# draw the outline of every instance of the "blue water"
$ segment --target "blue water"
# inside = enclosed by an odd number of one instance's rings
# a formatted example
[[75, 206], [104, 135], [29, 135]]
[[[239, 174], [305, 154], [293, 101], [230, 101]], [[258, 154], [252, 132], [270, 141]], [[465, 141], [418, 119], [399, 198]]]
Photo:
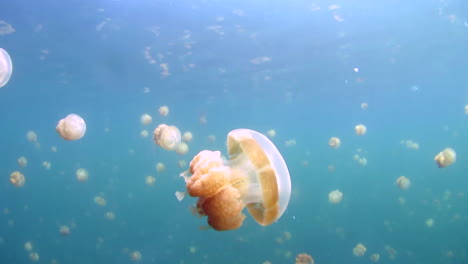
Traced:
[[[137, 263], [295, 263], [296, 254], [307, 253], [318, 263], [372, 263], [369, 257], [376, 252], [381, 255], [378, 263], [468, 263], [467, 149], [468, 117], [463, 111], [468, 99], [468, 2], [460, 0], [313, 1], [109, 1], [54, 1], [15, 0], [0, 3], [0, 20], [11, 25], [16, 31], [0, 36], [0, 46], [10, 54], [15, 69], [9, 83], [0, 90], [0, 264], [31, 263], [25, 243], [30, 241], [41, 258], [35, 263], [132, 263], [130, 252], [139, 251], [143, 258]], [[203, 149], [226, 151], [226, 134], [235, 128], [249, 128], [264, 133], [273, 128], [278, 134], [272, 139], [288, 164], [292, 183], [292, 193], [288, 209], [276, 223], [262, 228], [249, 215], [240, 229], [220, 233], [207, 227], [206, 218], [194, 216], [190, 209], [197, 200], [188, 196], [180, 203], [173, 194], [186, 188], [177, 161], [188, 161]], [[150, 137], [142, 138], [139, 131], [146, 129], [151, 133], [159, 123], [167, 123], [194, 134], [188, 154], [182, 156], [157, 146]], [[80, 114], [87, 123], [87, 134], [78, 141], [65, 141], [55, 131], [56, 123], [70, 113]], [[446, 168], [437, 168], [433, 157], [447, 146], [457, 151], [457, 162]], [[26, 176], [26, 184], [18, 189], [9, 182], [9, 175], [17, 169]], [[344, 193], [340, 204], [328, 203], [328, 193], [336, 188]], [[409, 190], [400, 190], [394, 183], [401, 174], [412, 180]], [[90, 176], [87, 182], [78, 182], [74, 172], [79, 168], [87, 168]], [[353, 249], [359, 242], [367, 247], [363, 257], [353, 256]], [[333, 135], [342, 140], [341, 148], [333, 149], [326, 144]], [[365, 136], [356, 136], [353, 126], [364, 123], [368, 130]], [[399, 142], [410, 139], [420, 144], [418, 150], [409, 149]], [[140, 124], [140, 116], [145, 113], [154, 117], [149, 126]], [[92, 199], [100, 194], [108, 201], [105, 207], [98, 206]], [[37, 144], [28, 141], [25, 134], [32, 130], [39, 136]], [[157, 111], [162, 104], [170, 107], [168, 117], [161, 117]], [[69, 236], [60, 236], [59, 229], [63, 224], [72, 228]], [[29, 164], [21, 169], [16, 162], [21, 155], [27, 158]], [[364, 167], [352, 158], [357, 153], [369, 162]], [[145, 179], [149, 174], [156, 178], [155, 186], [146, 186]], [[163, 173], [156, 172], [155, 166], [160, 161], [167, 166]], [[105, 212], [115, 212], [115, 221], [106, 220]], [[255, 64], [252, 59], [268, 57], [266, 62]], [[51, 161], [50, 171], [41, 166], [43, 161]], [[285, 141], [296, 139], [296, 146], [286, 146]], [[370, 105], [366, 111], [359, 107], [364, 101]], [[387, 250], [389, 246], [398, 253], [392, 257]], [[431, 228], [424, 223], [431, 218], [435, 221]], [[169, 74], [165, 75], [161, 64], [167, 64]], [[145, 51], [157, 62], [151, 65]], [[207, 139], [210, 135], [217, 137], [213, 143]], [[199, 121], [206, 116], [206, 124]]]

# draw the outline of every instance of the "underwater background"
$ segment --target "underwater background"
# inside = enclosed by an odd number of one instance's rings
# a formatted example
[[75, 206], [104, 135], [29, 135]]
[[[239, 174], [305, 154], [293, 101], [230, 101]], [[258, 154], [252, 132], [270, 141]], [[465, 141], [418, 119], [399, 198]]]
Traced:
[[[464, 109], [468, 102], [468, 2], [461, 0], [239, 1], [226, 1], [54, 0], [37, 1], [18, 0], [0, 2], [0, 47], [8, 52], [13, 63], [13, 74], [0, 93], [0, 263], [295, 263], [299, 253], [309, 254], [317, 264], [334, 263], [468, 263], [468, 140], [468, 117]], [[209, 228], [205, 218], [192, 214], [196, 199], [188, 196], [178, 202], [174, 192], [186, 190], [184, 180], [179, 175], [197, 152], [205, 149], [219, 150], [226, 156], [226, 134], [235, 128], [249, 128], [265, 134], [272, 129], [277, 133], [272, 139], [288, 165], [292, 184], [291, 200], [283, 216], [271, 226], [261, 227], [249, 215], [240, 229], [219, 232]], [[193, 139], [185, 156], [165, 150], [153, 142], [152, 131], [161, 123], [177, 126], [181, 132], [192, 131]], [[87, 123], [86, 135], [81, 140], [65, 141], [54, 131], [58, 121], [71, 113], [79, 114]], [[448, 146], [457, 152], [457, 162], [445, 168], [439, 168], [433, 158]], [[23, 187], [17, 187], [10, 183], [10, 173], [20, 171], [27, 179]], [[342, 202], [335, 204], [329, 202], [328, 193], [338, 189], [343, 193]], [[396, 179], [404, 174], [412, 183], [408, 189], [397, 188]], [[74, 172], [83, 167], [90, 173], [87, 181], [78, 181]], [[333, 136], [341, 138], [342, 145], [336, 150], [327, 143]], [[353, 127], [362, 123], [368, 128], [365, 135], [357, 136]], [[354, 255], [353, 250], [361, 242], [367, 250], [363, 256]], [[139, 118], [146, 113], [152, 116], [151, 124], [143, 125]], [[170, 112], [166, 117], [157, 113], [160, 106], [169, 106]], [[153, 185], [145, 183], [146, 175], [157, 179]], [[17, 162], [23, 155], [28, 164], [22, 168]], [[27, 140], [28, 131], [37, 135], [37, 140]], [[164, 163], [165, 170], [157, 172], [156, 163]], [[65, 235], [59, 231], [64, 225], [70, 229]], [[105, 204], [95, 202], [96, 197], [104, 198]], [[142, 129], [150, 133], [146, 138], [140, 135]]]

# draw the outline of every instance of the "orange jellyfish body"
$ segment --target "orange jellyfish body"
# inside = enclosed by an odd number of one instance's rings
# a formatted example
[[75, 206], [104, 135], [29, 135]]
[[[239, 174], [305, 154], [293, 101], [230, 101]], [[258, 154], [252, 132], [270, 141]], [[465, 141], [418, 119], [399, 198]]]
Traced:
[[186, 185], [188, 192], [191, 196], [198, 197], [197, 208], [199, 214], [208, 216], [208, 224], [216, 230], [228, 230], [240, 228], [246, 216], [242, 212], [245, 207], [258, 223], [265, 226], [271, 224], [282, 216], [289, 202], [291, 187], [290, 177], [286, 164], [278, 150], [268, 138], [256, 131], [245, 129], [232, 130], [228, 135], [227, 142], [229, 161], [222, 161], [220, 151], [202, 151], [194, 157], [190, 164], [189, 173], [193, 175], [186, 178]]

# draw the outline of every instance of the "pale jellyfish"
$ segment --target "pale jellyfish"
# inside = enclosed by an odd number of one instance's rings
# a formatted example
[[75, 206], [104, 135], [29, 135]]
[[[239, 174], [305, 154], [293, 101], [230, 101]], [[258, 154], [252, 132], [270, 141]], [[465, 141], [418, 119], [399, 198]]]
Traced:
[[465, 112], [465, 114], [467, 114], [468, 116], [468, 106], [467, 104], [464, 108]]
[[162, 106], [158, 109], [159, 114], [162, 116], [167, 116], [169, 113], [169, 107], [166, 105]]
[[410, 180], [406, 177], [405, 176], [401, 176], [396, 180], [396, 184], [400, 189], [404, 189], [405, 190], [409, 188], [411, 184]]
[[375, 253], [370, 256], [370, 260], [373, 262], [378, 262], [380, 258], [380, 255], [377, 253]]
[[115, 213], [111, 211], [107, 211], [105, 215], [106, 219], [111, 221], [115, 220]]
[[70, 228], [68, 226], [64, 225], [62, 225], [61, 227], [60, 225], [59, 233], [63, 236], [68, 236], [70, 233]]
[[357, 135], [362, 135], [366, 134], [367, 129], [366, 126], [362, 125], [364, 124], [360, 124], [355, 127], [355, 131]]
[[193, 138], [193, 134], [189, 131], [188, 131], [184, 133], [182, 137], [182, 140], [186, 142], [190, 142]]
[[368, 107], [368, 103], [364, 102], [362, 103], [361, 104], [361, 109], [366, 110]]
[[57, 125], [56, 130], [60, 135], [60, 136], [66, 140], [76, 140], [81, 138], [85, 135], [86, 129], [86, 124], [84, 120], [79, 116], [75, 114], [69, 114], [68, 116], [63, 119], [60, 120]]
[[19, 166], [22, 167], [26, 167], [28, 162], [27, 161], [26, 157], [22, 156], [19, 158], [18, 157], [18, 162], [17, 160]]
[[36, 252], [31, 252], [29, 255], [29, 257], [31, 261], [35, 262], [39, 261], [40, 258], [38, 253]]
[[141, 124], [146, 125], [150, 124], [152, 121], [152, 117], [148, 114], [144, 113], [146, 114], [143, 114], [140, 118]]
[[329, 193], [329, 202], [335, 204], [336, 204], [340, 202], [341, 202], [343, 196], [342, 192], [341, 192], [338, 190], [334, 190]]
[[95, 196], [94, 198], [94, 202], [98, 205], [102, 207], [106, 206], [107, 204], [107, 202], [104, 197], [100, 196]]
[[266, 132], [268, 133], [266, 133], [269, 138], [274, 138], [276, 135], [276, 131], [273, 129], [271, 129]]
[[6, 85], [8, 82], [12, 74], [13, 69], [13, 65], [10, 57], [8, 53], [4, 49], [0, 48], [0, 88]]
[[165, 124], [161, 124], [153, 131], [153, 136], [155, 143], [159, 145], [163, 148], [167, 150], [173, 150], [181, 140], [181, 136], [180, 132], [178, 128], [174, 126], [169, 126]]
[[430, 218], [426, 220], [425, 223], [427, 227], [431, 228], [434, 224], [434, 222], [435, 222], [433, 218]]
[[179, 168], [185, 168], [187, 166], [187, 162], [184, 160], [178, 160], [178, 162], [177, 163]]
[[38, 140], [37, 134], [33, 131], [28, 131], [26, 135], [28, 141], [31, 142], [36, 143]]
[[164, 164], [162, 162], [158, 162], [155, 167], [157, 172], [159, 173], [164, 172], [166, 168]]
[[76, 174], [75, 172], [77, 180], [81, 182], [87, 181], [89, 177], [89, 174], [87, 170], [83, 168], [79, 168], [78, 170], [77, 168]]
[[131, 251], [130, 257], [132, 261], [141, 261], [142, 257], [142, 254], [138, 251], [133, 251], [132, 253]]
[[341, 144], [341, 140], [340, 139], [336, 137], [331, 137], [333, 138], [330, 138], [329, 142], [329, 146], [333, 148], [339, 148]]
[[176, 145], [175, 149], [176, 153], [180, 155], [184, 155], [188, 152], [189, 148], [187, 144], [184, 142], [180, 142], [180, 143]]
[[145, 179], [145, 183], [150, 186], [154, 185], [156, 181], [156, 178], [152, 176], [147, 176]]
[[25, 176], [21, 173], [18, 171], [14, 171], [16, 172], [11, 173], [10, 178], [10, 182], [17, 187], [22, 187], [25, 183]]
[[24, 245], [24, 249], [29, 252], [33, 250], [34, 246], [33, 248], [33, 243], [31, 241], [27, 241]]
[[436, 162], [439, 168], [443, 168], [448, 166], [452, 164], [456, 161], [456, 152], [451, 148], [446, 148], [435, 157], [434, 159]]
[[140, 136], [143, 138], [144, 138], [148, 137], [149, 133], [147, 130], [143, 130], [140, 132]]
[[51, 167], [51, 162], [47, 161], [43, 161], [42, 164], [43, 167], [47, 170], [49, 170]]
[[359, 257], [364, 255], [366, 251], [366, 247], [361, 243], [357, 244], [353, 249], [353, 253], [355, 256], [359, 256]]

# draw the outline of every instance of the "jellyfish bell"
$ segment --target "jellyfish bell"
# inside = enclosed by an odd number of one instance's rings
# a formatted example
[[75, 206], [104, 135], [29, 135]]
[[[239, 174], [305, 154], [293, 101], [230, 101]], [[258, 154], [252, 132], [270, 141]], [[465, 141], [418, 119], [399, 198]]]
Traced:
[[21, 187], [24, 186], [25, 182], [25, 177], [22, 173], [18, 171], [14, 171], [10, 176], [10, 181], [13, 185], [17, 187]]
[[445, 149], [436, 155], [434, 159], [437, 164], [439, 168], [443, 168], [448, 166], [452, 164], [456, 161], [456, 152], [451, 148], [445, 148]]
[[362, 124], [358, 124], [360, 125], [355, 126], [355, 133], [358, 135], [362, 135], [366, 134], [367, 130], [366, 126]]
[[329, 202], [335, 204], [340, 203], [342, 199], [343, 195], [341, 191], [337, 190], [334, 190], [329, 193]]
[[400, 176], [398, 179], [397, 177], [396, 184], [399, 188], [404, 190], [408, 189], [411, 185], [411, 184], [410, 180], [406, 177], [404, 176]]
[[181, 142], [181, 136], [180, 132], [178, 128], [174, 126], [169, 126], [165, 124], [161, 124], [154, 130], [153, 134], [153, 138], [156, 144], [167, 150], [173, 150], [177, 145], [177, 144]]
[[77, 140], [81, 138], [85, 135], [86, 129], [86, 124], [84, 120], [79, 116], [75, 114], [69, 114], [68, 116], [63, 119], [60, 120], [57, 125], [56, 130], [60, 135], [60, 136], [66, 140]]
[[337, 137], [333, 137], [329, 139], [329, 146], [333, 148], [339, 148], [341, 144], [341, 140]]
[[291, 191], [291, 184], [289, 172], [286, 164], [280, 153], [273, 143], [265, 136], [255, 131], [247, 129], [237, 129], [230, 132], [227, 137], [227, 145], [229, 160], [222, 160], [220, 151], [211, 151], [205, 150], [196, 155], [191, 162], [189, 172], [180, 175], [185, 177], [188, 194], [195, 197], [199, 197], [197, 204], [197, 208], [200, 215], [206, 215], [210, 226], [218, 231], [236, 229], [241, 226], [246, 216], [242, 212], [245, 207], [258, 224], [265, 226], [271, 224], [280, 218], [286, 209], [289, 202]]
[[7, 51], [1, 48], [0, 49], [0, 88], [1, 88], [7, 84], [12, 74], [13, 69], [13, 65], [10, 57]]

